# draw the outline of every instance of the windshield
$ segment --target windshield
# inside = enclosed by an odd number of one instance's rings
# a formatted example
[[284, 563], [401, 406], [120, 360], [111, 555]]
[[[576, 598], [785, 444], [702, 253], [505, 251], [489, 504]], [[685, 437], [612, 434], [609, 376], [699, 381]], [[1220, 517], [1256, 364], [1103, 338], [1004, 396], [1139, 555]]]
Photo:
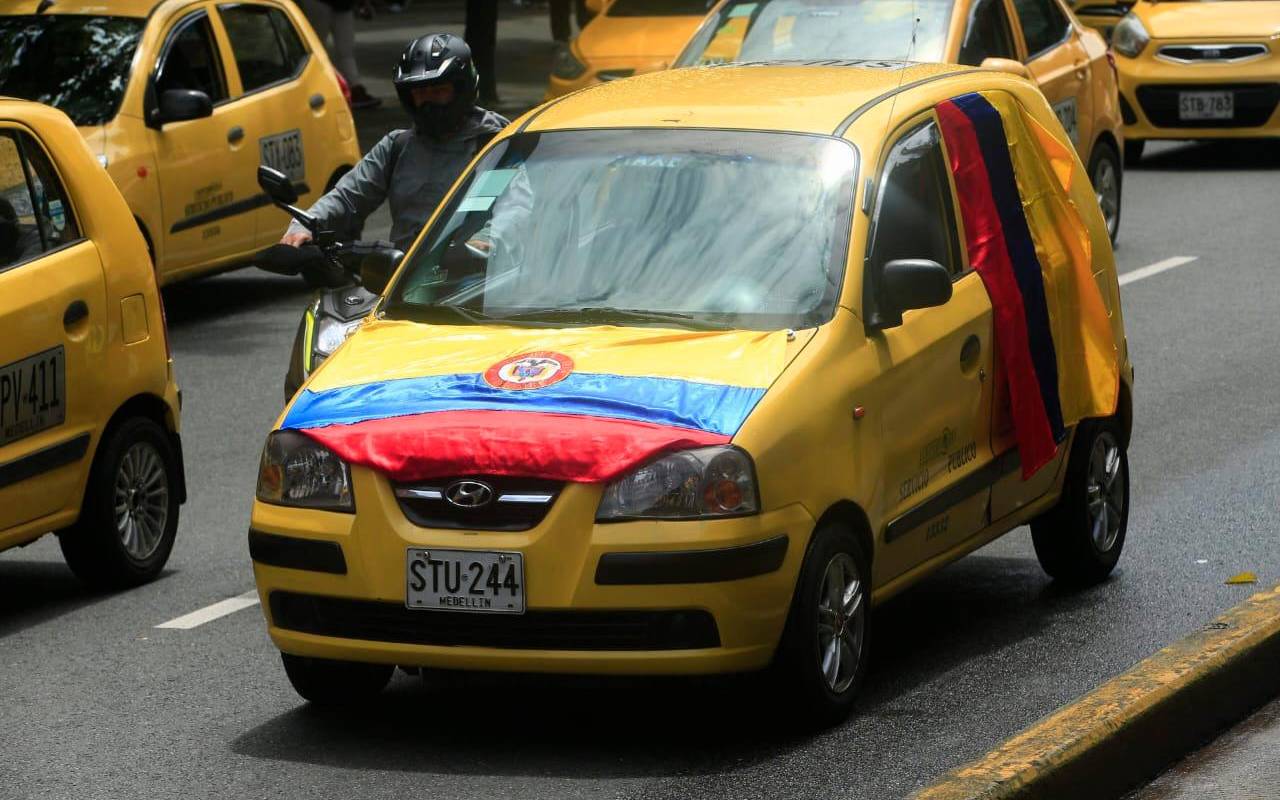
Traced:
[[52, 105], [65, 113], [79, 126], [104, 124], [116, 115], [127, 83], [130, 66], [146, 20], [138, 18], [72, 15], [0, 16], [0, 94]]
[[655, 324], [771, 330], [814, 326], [828, 320], [834, 311], [845, 262], [857, 155], [848, 141], [813, 135], [719, 130], [614, 130], [518, 133], [487, 154], [427, 232], [389, 297], [385, 316], [432, 322], [551, 321], [573, 324]]
[[613, 17], [704, 16], [716, 0], [616, 0], [606, 10], [606, 15]]
[[676, 62], [676, 66], [693, 66], [713, 63], [788, 60], [886, 60], [943, 61], [953, 0], [730, 0], [706, 21]]

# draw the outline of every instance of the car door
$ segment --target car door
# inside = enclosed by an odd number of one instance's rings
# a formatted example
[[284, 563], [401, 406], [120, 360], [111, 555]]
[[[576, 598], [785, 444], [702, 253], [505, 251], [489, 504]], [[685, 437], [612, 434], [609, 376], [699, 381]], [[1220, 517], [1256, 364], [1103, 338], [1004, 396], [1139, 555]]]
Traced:
[[152, 80], [155, 97], [168, 89], [190, 89], [206, 92], [214, 105], [211, 117], [152, 125], [151, 135], [159, 176], [164, 240], [162, 274], [170, 275], [225, 260], [255, 248], [254, 214], [257, 202], [256, 171], [257, 157], [251, 122], [243, 107], [232, 102], [222, 56], [208, 12], [203, 8], [179, 17], [169, 27]]
[[1066, 9], [1056, 0], [1012, 0], [1025, 48], [1024, 61], [1084, 160], [1088, 157], [1088, 148], [1094, 134], [1092, 120], [1094, 111], [1091, 93], [1091, 72], [1094, 67]]
[[979, 67], [986, 58], [998, 58], [1020, 60], [1015, 38], [1012, 31], [1006, 0], [976, 0], [971, 7], [956, 57], [956, 63]]
[[[281, 170], [295, 183], [303, 208], [322, 191], [329, 176], [318, 174], [317, 169], [327, 161], [320, 152], [336, 131], [330, 120], [329, 99], [305, 78], [309, 69], [320, 69], [320, 64], [311, 64], [311, 57], [287, 13], [274, 5], [254, 3], [226, 3], [218, 5], [218, 14], [228, 42], [241, 93], [235, 102], [251, 109], [255, 122], [253, 146], [258, 162]], [[265, 202], [255, 212], [255, 238], [260, 247], [278, 241], [289, 221], [286, 213]]]
[[0, 451], [0, 547], [7, 545], [4, 531], [78, 505], [77, 490], [89, 465], [89, 444], [103, 414], [94, 402], [100, 393], [102, 357], [107, 327], [104, 275], [96, 246], [81, 236], [75, 213], [63, 183], [35, 135], [18, 124], [0, 121], [0, 332]]
[[[947, 267], [953, 275], [953, 297], [942, 306], [903, 312], [901, 324], [871, 333], [884, 368], [879, 380], [884, 457], [881, 468], [886, 486], [884, 549], [886, 576], [896, 575], [977, 533], [986, 525], [992, 455], [990, 443], [992, 336], [992, 307], [979, 276], [967, 267], [967, 258], [960, 243], [952, 182], [936, 120], [929, 114], [910, 123], [891, 146], [880, 176], [866, 269], [873, 274], [893, 259], [930, 259]], [[876, 276], [869, 274], [866, 278], [874, 286]]]

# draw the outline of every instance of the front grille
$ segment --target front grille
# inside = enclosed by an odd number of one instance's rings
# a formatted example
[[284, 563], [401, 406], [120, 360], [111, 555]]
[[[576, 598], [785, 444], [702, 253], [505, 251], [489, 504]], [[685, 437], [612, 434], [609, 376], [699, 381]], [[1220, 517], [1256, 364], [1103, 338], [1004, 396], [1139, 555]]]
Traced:
[[1178, 63], [1228, 63], [1252, 60], [1265, 56], [1269, 51], [1265, 44], [1210, 44], [1208, 45], [1166, 45], [1157, 50], [1157, 57]]
[[[1232, 128], [1255, 127], [1263, 125], [1270, 119], [1280, 98], [1280, 84], [1218, 84], [1150, 85], [1140, 86], [1137, 90], [1138, 101], [1147, 117], [1155, 126], [1179, 128]], [[1219, 120], [1180, 120], [1179, 115], [1179, 94], [1184, 91], [1194, 92], [1217, 91], [1230, 91], [1234, 93], [1234, 118]]]
[[[419, 483], [396, 484], [393, 488], [399, 504], [406, 517], [417, 526], [430, 528], [508, 531], [521, 531], [531, 529], [540, 523], [553, 505], [565, 483], [558, 481], [498, 476], [471, 476], [461, 478], [436, 480]], [[491, 493], [488, 502], [475, 506], [456, 505], [448, 499], [452, 488], [462, 484], [482, 484]]]
[[411, 610], [397, 603], [337, 598], [278, 591], [270, 593], [269, 604], [275, 626], [307, 634], [373, 641], [420, 645], [471, 646], [507, 649], [593, 651], [652, 651], [712, 648], [721, 645], [714, 617], [706, 610], [606, 611], [531, 610], [521, 615]]

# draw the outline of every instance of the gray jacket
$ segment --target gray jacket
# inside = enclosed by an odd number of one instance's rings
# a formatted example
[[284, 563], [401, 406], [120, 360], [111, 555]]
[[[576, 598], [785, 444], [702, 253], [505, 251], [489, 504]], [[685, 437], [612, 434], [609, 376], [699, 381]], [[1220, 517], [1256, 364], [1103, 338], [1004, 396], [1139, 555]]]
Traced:
[[[311, 206], [309, 213], [318, 218], [322, 227], [337, 232], [340, 238], [358, 227], [384, 200], [388, 201], [392, 220], [390, 237], [397, 248], [406, 251], [456, 179], [482, 146], [509, 123], [504, 116], [477, 107], [461, 130], [447, 141], [441, 142], [407, 129], [396, 130], [383, 137], [334, 187]], [[306, 232], [296, 221], [290, 224], [288, 233]]]

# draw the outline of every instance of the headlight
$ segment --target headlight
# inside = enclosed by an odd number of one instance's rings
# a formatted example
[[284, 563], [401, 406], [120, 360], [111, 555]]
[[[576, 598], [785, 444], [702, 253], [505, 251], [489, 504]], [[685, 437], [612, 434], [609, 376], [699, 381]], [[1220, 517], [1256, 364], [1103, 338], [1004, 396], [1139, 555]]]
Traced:
[[317, 363], [332, 354], [352, 333], [361, 324], [362, 320], [357, 320], [353, 322], [343, 322], [326, 316], [317, 318], [317, 323], [313, 347], [316, 356], [318, 356]]
[[268, 438], [262, 456], [257, 488], [257, 499], [273, 504], [343, 511], [354, 511], [349, 468], [347, 464], [332, 451], [301, 433], [289, 430], [271, 432]]
[[586, 72], [587, 66], [578, 60], [573, 53], [570, 46], [564, 45], [557, 49], [554, 58], [552, 69], [552, 73], [555, 77], [568, 80], [576, 79]]
[[1150, 41], [1150, 37], [1139, 19], [1131, 14], [1122, 19], [1114, 29], [1111, 43], [1114, 50], [1124, 56], [1131, 58], [1136, 58]]
[[707, 518], [753, 514], [759, 511], [758, 491], [752, 463], [744, 451], [732, 446], [716, 446], [680, 451], [663, 456], [638, 468], [608, 486], [600, 503], [597, 519], [602, 521], [639, 518], [678, 519]]

